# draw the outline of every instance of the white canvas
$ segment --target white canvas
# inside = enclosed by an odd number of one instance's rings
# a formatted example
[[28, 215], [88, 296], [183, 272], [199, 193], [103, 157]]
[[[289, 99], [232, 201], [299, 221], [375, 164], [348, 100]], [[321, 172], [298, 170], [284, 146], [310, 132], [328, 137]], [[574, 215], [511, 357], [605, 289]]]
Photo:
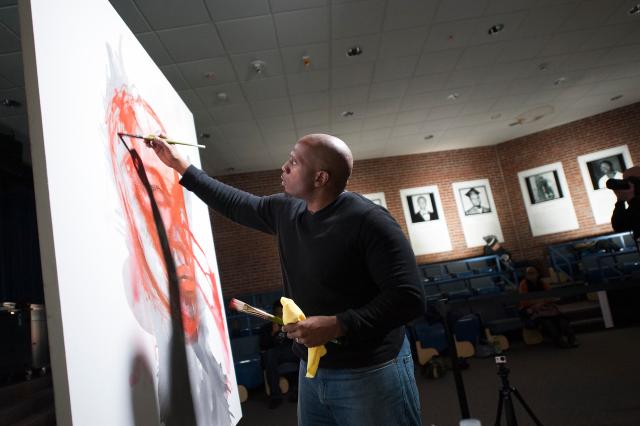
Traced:
[[[145, 134], [163, 131], [173, 139], [195, 144], [197, 140], [191, 113], [107, 0], [22, 0], [20, 6], [24, 62], [45, 291], [49, 325], [57, 420], [59, 425], [123, 425], [195, 423], [202, 425], [237, 424], [241, 415], [207, 206], [178, 185], [179, 176], [162, 164], [140, 140], [118, 138], [117, 132]], [[196, 148], [180, 147], [197, 167], [201, 162]]]
[[411, 244], [415, 254], [420, 255], [450, 251], [452, 247], [448, 229], [437, 186], [426, 186], [400, 190], [400, 195]]
[[538, 236], [578, 229], [579, 225], [561, 161], [539, 167], [519, 172], [518, 174], [523, 198], [533, 236]]
[[453, 183], [452, 186], [460, 220], [462, 225], [467, 247], [471, 248], [485, 245], [484, 236], [491, 235], [497, 236], [499, 241], [504, 240], [497, 211], [488, 178], [477, 180]]
[[614, 178], [621, 179], [623, 171], [633, 166], [631, 156], [627, 145], [617, 147], [608, 149], [577, 157], [594, 218], [596, 224], [606, 224], [610, 222], [616, 200], [616, 195], [605, 187], [607, 179], [599, 169], [602, 162], [609, 162], [612, 166], [611, 170]]
[[386, 200], [384, 192], [376, 192], [378, 193], [361, 194], [366, 198], [367, 198], [376, 204], [380, 205], [385, 208], [387, 208]]

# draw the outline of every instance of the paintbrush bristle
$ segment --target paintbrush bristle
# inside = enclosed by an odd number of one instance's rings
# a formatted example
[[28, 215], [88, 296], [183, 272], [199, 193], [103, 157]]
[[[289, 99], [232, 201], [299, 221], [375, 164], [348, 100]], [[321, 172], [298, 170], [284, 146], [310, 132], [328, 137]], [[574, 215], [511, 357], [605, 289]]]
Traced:
[[229, 308], [236, 311], [241, 312], [244, 310], [247, 305], [246, 303], [234, 298], [230, 300], [229, 307]]

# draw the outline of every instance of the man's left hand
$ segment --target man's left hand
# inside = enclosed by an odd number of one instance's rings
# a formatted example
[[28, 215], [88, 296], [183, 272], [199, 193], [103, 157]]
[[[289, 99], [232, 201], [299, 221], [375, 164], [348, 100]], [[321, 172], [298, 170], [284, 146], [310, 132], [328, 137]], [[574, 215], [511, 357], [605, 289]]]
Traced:
[[320, 346], [344, 334], [336, 316], [313, 316], [293, 324], [284, 325], [283, 330], [287, 333], [287, 337], [295, 341], [308, 347], [313, 347]]

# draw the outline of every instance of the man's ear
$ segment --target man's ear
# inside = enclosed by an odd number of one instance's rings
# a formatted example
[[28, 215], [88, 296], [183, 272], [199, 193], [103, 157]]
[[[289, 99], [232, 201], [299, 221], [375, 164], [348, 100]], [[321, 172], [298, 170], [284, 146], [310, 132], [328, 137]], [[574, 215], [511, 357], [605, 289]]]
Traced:
[[327, 185], [328, 182], [330, 177], [329, 173], [326, 171], [321, 170], [321, 171], [316, 172], [314, 183], [315, 188], [316, 187], [321, 187]]

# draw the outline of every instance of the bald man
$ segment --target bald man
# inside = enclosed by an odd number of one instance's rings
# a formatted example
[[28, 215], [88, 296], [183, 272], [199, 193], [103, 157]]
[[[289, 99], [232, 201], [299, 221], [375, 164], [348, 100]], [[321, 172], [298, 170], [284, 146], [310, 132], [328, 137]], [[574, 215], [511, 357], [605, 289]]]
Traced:
[[[277, 236], [285, 295], [295, 301], [306, 314], [307, 319], [285, 327], [288, 337], [294, 340], [293, 351], [301, 359], [298, 404], [298, 423], [303, 426], [320, 425], [368, 426], [421, 425], [419, 401], [410, 349], [405, 334], [404, 324], [422, 314], [424, 307], [414, 254], [399, 225], [386, 210], [360, 195], [345, 190], [353, 165], [353, 157], [347, 145], [338, 138], [324, 134], [310, 134], [298, 140], [281, 170], [282, 194], [260, 197], [246, 193], [215, 180], [186, 161], [173, 146], [158, 137], [149, 143], [162, 161], [182, 175], [181, 184], [192, 191], [212, 208], [235, 222]], [[315, 379], [305, 378], [307, 348], [325, 344], [328, 353], [322, 358]], [[329, 341], [338, 339], [338, 344]]]
[[612, 227], [616, 232], [633, 231], [636, 241], [640, 236], [640, 199], [636, 194], [636, 186], [640, 180], [640, 166], [635, 166], [626, 170], [623, 174], [623, 178], [630, 180], [630, 188], [626, 190], [614, 190], [617, 199], [611, 220]]

